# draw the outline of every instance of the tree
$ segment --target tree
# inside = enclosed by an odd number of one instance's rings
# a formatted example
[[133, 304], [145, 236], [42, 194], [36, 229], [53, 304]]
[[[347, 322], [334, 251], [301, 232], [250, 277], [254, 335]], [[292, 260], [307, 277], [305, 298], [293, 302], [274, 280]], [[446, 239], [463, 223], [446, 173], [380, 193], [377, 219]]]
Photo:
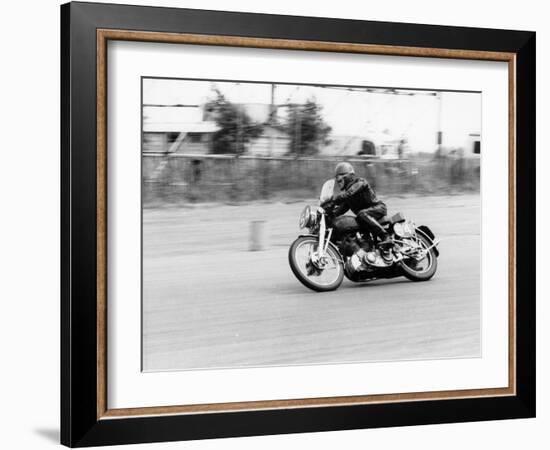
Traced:
[[296, 104], [289, 105], [288, 113], [284, 127], [285, 131], [290, 135], [289, 153], [299, 156], [313, 155], [319, 153], [320, 147], [329, 143], [328, 137], [332, 129], [324, 120], [322, 116], [322, 106], [316, 103], [315, 99], [309, 99], [304, 105]]
[[218, 154], [243, 154], [246, 150], [245, 144], [257, 137], [261, 134], [263, 127], [261, 124], [254, 122], [246, 112], [242, 106], [229, 102], [219, 90], [215, 88], [216, 97], [206, 103], [205, 108], [206, 114], [213, 119], [220, 128], [213, 136], [213, 143], [212, 152]]

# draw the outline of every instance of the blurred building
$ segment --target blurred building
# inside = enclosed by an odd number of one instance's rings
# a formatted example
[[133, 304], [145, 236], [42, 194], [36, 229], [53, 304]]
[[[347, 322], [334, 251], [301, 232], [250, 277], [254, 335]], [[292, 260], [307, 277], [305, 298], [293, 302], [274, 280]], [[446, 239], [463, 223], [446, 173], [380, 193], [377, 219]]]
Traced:
[[399, 151], [402, 140], [388, 133], [365, 132], [363, 135], [343, 136], [345, 135], [330, 135], [328, 144], [320, 149], [319, 154], [323, 156], [359, 156], [384, 159], [400, 159], [407, 156]]
[[246, 144], [246, 154], [252, 156], [271, 156], [273, 157], [282, 156], [288, 153], [290, 142], [290, 136], [283, 130], [272, 122], [272, 117], [273, 105], [264, 103], [242, 103], [238, 105], [250, 118], [253, 122], [261, 124], [263, 127], [260, 135]]
[[464, 157], [478, 157], [481, 152], [481, 137], [480, 133], [471, 133], [467, 136], [464, 148]]
[[205, 154], [210, 153], [213, 133], [219, 129], [215, 122], [203, 120], [202, 108], [197, 105], [182, 106], [143, 106], [143, 153], [172, 153]]
[[354, 156], [360, 154], [364, 149], [366, 153], [374, 154], [374, 151], [369, 143], [372, 141], [365, 136], [350, 136], [340, 135], [338, 136], [330, 136], [330, 140], [328, 144], [320, 149], [320, 154], [328, 156]]
[[[365, 122], [359, 114], [347, 116], [348, 127], [338, 123], [343, 117], [336, 116], [326, 107], [327, 120], [333, 131], [328, 137], [328, 144], [319, 146], [318, 155], [324, 157], [344, 157], [355, 156], [391, 160], [406, 159], [411, 155], [418, 154], [448, 156], [460, 155], [465, 158], [478, 158], [481, 152], [481, 98], [480, 94], [445, 92], [421, 92], [407, 95], [387, 94], [383, 95], [365, 94], [365, 99], [378, 99], [364, 116]], [[214, 117], [204, 112], [204, 104], [191, 105], [144, 105], [143, 110], [143, 153], [173, 153], [202, 155], [211, 154], [214, 134], [219, 128]], [[283, 106], [266, 103], [234, 103], [237, 107], [255, 123], [262, 125], [261, 135], [245, 144], [245, 155], [263, 157], [277, 157], [288, 155], [292, 137], [280, 126], [281, 118], [277, 114], [277, 108]]]
[[260, 136], [250, 141], [246, 146], [247, 151], [246, 154], [253, 156], [274, 156], [272, 157], [283, 156], [289, 152], [290, 138], [288, 134], [279, 128], [269, 125], [264, 125]]

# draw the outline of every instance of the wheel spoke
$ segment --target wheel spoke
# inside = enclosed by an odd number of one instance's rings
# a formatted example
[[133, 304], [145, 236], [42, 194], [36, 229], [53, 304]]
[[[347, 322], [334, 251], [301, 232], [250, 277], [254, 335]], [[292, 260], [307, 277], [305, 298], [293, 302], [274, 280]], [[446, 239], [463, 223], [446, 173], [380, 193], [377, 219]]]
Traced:
[[298, 245], [295, 251], [295, 258], [299, 271], [312, 282], [319, 285], [329, 285], [333, 283], [339, 278], [341, 269], [338, 256], [330, 246], [326, 249], [326, 256], [328, 259], [328, 264], [325, 266], [319, 263], [315, 264], [314, 257], [318, 247], [318, 243], [312, 240], [310, 241], [305, 241]]
[[405, 259], [403, 262], [406, 266], [415, 271], [419, 273], [427, 272], [431, 268], [432, 262], [432, 255], [423, 239], [418, 238], [413, 241], [414, 246], [418, 248], [418, 252], [424, 253], [424, 257], [420, 259], [416, 259], [414, 255], [411, 255], [411, 257]]

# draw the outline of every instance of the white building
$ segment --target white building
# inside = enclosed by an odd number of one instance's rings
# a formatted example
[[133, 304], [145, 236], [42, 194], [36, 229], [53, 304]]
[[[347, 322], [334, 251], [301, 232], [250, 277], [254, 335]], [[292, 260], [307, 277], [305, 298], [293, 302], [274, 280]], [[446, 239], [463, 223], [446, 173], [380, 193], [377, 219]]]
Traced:
[[143, 106], [143, 153], [149, 153], [153, 152], [172, 153], [205, 154], [210, 153], [213, 133], [219, 129], [215, 122], [203, 120], [202, 108], [198, 106]]

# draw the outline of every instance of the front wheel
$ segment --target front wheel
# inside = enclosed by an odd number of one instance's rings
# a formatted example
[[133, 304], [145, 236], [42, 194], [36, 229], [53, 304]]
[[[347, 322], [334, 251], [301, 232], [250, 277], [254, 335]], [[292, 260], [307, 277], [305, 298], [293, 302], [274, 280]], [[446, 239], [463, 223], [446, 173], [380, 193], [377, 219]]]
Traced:
[[324, 256], [318, 258], [318, 238], [313, 236], [303, 236], [295, 240], [290, 247], [288, 257], [290, 266], [294, 274], [302, 284], [311, 289], [318, 292], [330, 291], [338, 288], [343, 281], [344, 273], [344, 266], [337, 248], [329, 242]]
[[430, 240], [421, 234], [417, 234], [414, 238], [411, 239], [411, 246], [417, 249], [424, 257], [418, 260], [412, 257], [404, 259], [400, 264], [404, 276], [410, 280], [415, 281], [426, 281], [432, 278], [436, 272], [437, 268], [437, 259], [436, 252]]

